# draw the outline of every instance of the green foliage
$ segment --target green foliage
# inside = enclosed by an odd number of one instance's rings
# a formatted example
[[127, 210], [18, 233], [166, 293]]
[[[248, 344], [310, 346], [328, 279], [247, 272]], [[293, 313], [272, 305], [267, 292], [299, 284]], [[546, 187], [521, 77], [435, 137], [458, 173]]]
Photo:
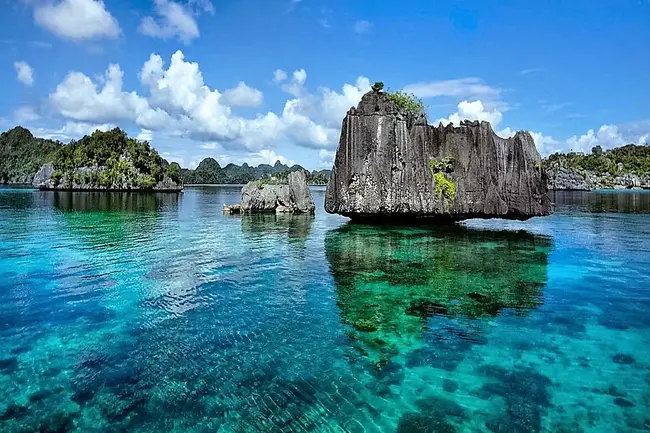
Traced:
[[71, 179], [74, 183], [113, 189], [130, 188], [153, 189], [159, 181], [163, 180], [165, 174], [171, 173], [178, 183], [181, 179], [180, 167], [176, 164], [169, 165], [146, 141], [141, 141], [128, 137], [123, 130], [116, 128], [108, 132], [96, 131], [90, 135], [61, 147], [54, 153], [53, 160], [55, 171], [61, 173], [60, 178]]
[[448, 200], [453, 201], [456, 195], [456, 186], [454, 182], [445, 177], [444, 173], [451, 173], [453, 169], [454, 158], [448, 156], [437, 160], [433, 158], [430, 159], [429, 164], [433, 177], [435, 185], [435, 192], [436, 196], [442, 196]]
[[437, 172], [433, 175], [435, 183], [435, 193], [438, 197], [441, 195], [450, 201], [454, 201], [456, 194], [456, 186], [454, 182], [446, 178], [442, 172]]
[[407, 114], [411, 116], [416, 116], [420, 114], [424, 114], [426, 111], [426, 106], [421, 99], [416, 96], [412, 94], [401, 91], [396, 91], [387, 93], [388, 99], [395, 103], [400, 112]]
[[36, 138], [25, 128], [19, 126], [0, 134], [0, 183], [31, 183], [34, 176], [43, 164], [51, 161], [54, 153], [58, 148], [62, 146], [61, 142], [46, 139]]
[[378, 92], [382, 91], [384, 87], [384, 83], [380, 81], [379, 82], [375, 82], [372, 87], [372, 90], [376, 92]]
[[[568, 168], [590, 171], [600, 175], [610, 175], [614, 176], [620, 173], [627, 173], [641, 175], [650, 173], [650, 146], [634, 145], [630, 144], [625, 146], [605, 151], [597, 151], [587, 155], [580, 153], [572, 152], [564, 154], [560, 153], [556, 153], [549, 156], [544, 162], [546, 166], [556, 163], [563, 165]], [[619, 164], [621, 164], [621, 168], [619, 171]]]
[[[174, 182], [178, 184], [182, 183], [182, 178], [181, 169], [179, 164], [175, 162], [172, 162], [167, 169], [167, 176]], [[153, 172], [152, 175], [155, 180], [155, 176]]]
[[440, 172], [444, 172], [449, 173], [453, 171], [453, 167], [454, 159], [448, 156], [440, 159], [439, 161], [434, 158], [430, 158], [429, 165], [433, 173]]

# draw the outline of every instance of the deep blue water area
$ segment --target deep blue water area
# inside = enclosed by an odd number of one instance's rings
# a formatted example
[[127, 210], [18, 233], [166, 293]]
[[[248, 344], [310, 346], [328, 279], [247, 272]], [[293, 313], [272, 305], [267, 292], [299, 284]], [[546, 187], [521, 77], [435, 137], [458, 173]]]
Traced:
[[324, 188], [312, 188], [318, 211], [314, 217], [281, 215], [223, 216], [221, 208], [239, 200], [240, 187], [188, 187], [183, 194], [67, 193], [0, 187], [0, 432], [499, 432], [650, 432], [650, 192], [555, 192], [556, 211], [552, 216], [519, 222], [473, 220], [456, 227], [361, 226], [323, 212]]

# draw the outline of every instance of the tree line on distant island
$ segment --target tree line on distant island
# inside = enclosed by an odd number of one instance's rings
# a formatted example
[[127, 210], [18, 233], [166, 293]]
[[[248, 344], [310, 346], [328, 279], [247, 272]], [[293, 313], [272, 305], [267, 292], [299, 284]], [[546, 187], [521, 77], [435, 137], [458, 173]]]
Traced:
[[[105, 132], [97, 132], [66, 144], [53, 140], [34, 137], [29, 130], [19, 126], [0, 134], [0, 184], [30, 184], [36, 172], [46, 163], [54, 163], [53, 178], [81, 182], [90, 180], [79, 179], [81, 169], [88, 167], [102, 167], [101, 171], [93, 181], [100, 185], [109, 185], [125, 180], [143, 189], [150, 189], [164, 177], [187, 184], [242, 184], [266, 177], [283, 178], [293, 171], [302, 170], [306, 173], [308, 184], [327, 184], [331, 170], [309, 171], [299, 165], [289, 166], [278, 161], [274, 165], [262, 164], [257, 166], [229, 164], [223, 167], [213, 158], [205, 158], [194, 170], [181, 168], [177, 163], [168, 163], [147, 143], [128, 137], [124, 131], [118, 128]], [[650, 174], [650, 146], [632, 144], [605, 151], [598, 146], [589, 154], [573, 152], [552, 154], [543, 161], [546, 167], [560, 163], [564, 167], [591, 172], [600, 175], [613, 175], [627, 173], [641, 176]]]
[[290, 172], [297, 171], [305, 171], [308, 184], [323, 185], [327, 184], [330, 174], [330, 170], [310, 171], [299, 165], [288, 166], [278, 161], [273, 165], [265, 164], [261, 164], [256, 167], [246, 164], [238, 165], [231, 163], [222, 168], [214, 158], [204, 158], [195, 170], [183, 169], [182, 174], [185, 184], [245, 184], [252, 181], [269, 177], [282, 178], [286, 178]]
[[66, 144], [59, 141], [34, 137], [28, 129], [19, 126], [0, 134], [0, 184], [30, 184], [35, 175], [44, 164], [53, 163], [53, 182], [81, 186], [95, 186], [99, 188], [114, 188], [118, 184], [128, 184], [130, 189], [153, 189], [165, 178], [177, 183], [196, 184], [242, 184], [265, 177], [283, 178], [293, 171], [304, 170], [309, 184], [326, 184], [329, 178], [330, 170], [310, 171], [298, 165], [289, 166], [277, 161], [274, 165], [262, 164], [257, 166], [229, 164], [222, 168], [214, 158], [205, 158], [195, 170], [181, 169], [177, 162], [170, 163], [160, 156], [147, 142], [128, 137], [124, 131], [118, 128], [106, 132], [98, 131]]

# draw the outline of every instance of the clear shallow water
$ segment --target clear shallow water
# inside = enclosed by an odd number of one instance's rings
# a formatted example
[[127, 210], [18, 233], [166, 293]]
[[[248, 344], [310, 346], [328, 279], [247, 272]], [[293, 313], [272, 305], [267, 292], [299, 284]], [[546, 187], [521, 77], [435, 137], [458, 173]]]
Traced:
[[485, 432], [641, 432], [650, 430], [650, 193], [569, 193], [556, 195], [556, 214], [526, 222], [472, 221], [459, 229], [357, 226], [322, 212], [323, 189], [314, 190], [318, 213], [315, 217], [228, 217], [221, 215], [221, 205], [239, 200], [239, 188], [188, 188], [182, 196], [145, 194], [58, 193], [0, 188], [0, 432], [68, 431], [205, 432]]

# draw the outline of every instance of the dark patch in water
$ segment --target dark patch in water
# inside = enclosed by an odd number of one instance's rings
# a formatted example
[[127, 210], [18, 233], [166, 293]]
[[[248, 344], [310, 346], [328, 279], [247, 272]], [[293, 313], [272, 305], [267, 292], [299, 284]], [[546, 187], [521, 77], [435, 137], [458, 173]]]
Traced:
[[416, 406], [420, 409], [422, 413], [431, 414], [443, 414], [446, 416], [461, 418], [464, 416], [465, 410], [464, 408], [455, 402], [438, 396], [432, 396], [416, 401]]
[[626, 408], [634, 407], [636, 405], [635, 404], [626, 399], [621, 397], [618, 397], [613, 400], [614, 404], [616, 404], [618, 406]]
[[443, 389], [447, 392], [452, 393], [456, 391], [459, 387], [458, 383], [450, 379], [445, 378], [444, 380], [443, 378]]
[[11, 358], [6, 358], [0, 359], [0, 371], [1, 373], [9, 375], [15, 372], [18, 368], [18, 359], [15, 357], [9, 357]]
[[447, 314], [447, 307], [442, 304], [436, 302], [430, 301], [423, 299], [412, 300], [406, 311], [406, 314], [411, 316], [420, 317], [425, 319], [431, 316], [436, 315], [443, 315]]
[[612, 361], [617, 364], [626, 365], [630, 365], [636, 363], [635, 358], [630, 355], [624, 354], [618, 353], [620, 354], [616, 354], [612, 357]]
[[26, 416], [29, 410], [26, 406], [20, 405], [14, 403], [10, 403], [7, 407], [4, 412], [0, 416], [0, 421], [5, 421], [13, 419], [16, 420], [20, 419]]
[[442, 418], [436, 415], [423, 414], [419, 413], [406, 413], [400, 418], [396, 433], [453, 433], [457, 432], [457, 429]]
[[484, 303], [488, 303], [492, 302], [492, 298], [489, 296], [474, 292], [472, 292], [465, 295], [476, 302]]
[[513, 433], [536, 432], [541, 431], [541, 419], [544, 412], [551, 404], [548, 388], [551, 384], [550, 380], [545, 376], [532, 369], [520, 369], [511, 371], [498, 366], [486, 365], [477, 370], [485, 376], [497, 381], [485, 383], [482, 389], [486, 393], [498, 395], [504, 398], [506, 405], [506, 413], [502, 416], [493, 418], [486, 423], [487, 428], [496, 433], [515, 432]]

